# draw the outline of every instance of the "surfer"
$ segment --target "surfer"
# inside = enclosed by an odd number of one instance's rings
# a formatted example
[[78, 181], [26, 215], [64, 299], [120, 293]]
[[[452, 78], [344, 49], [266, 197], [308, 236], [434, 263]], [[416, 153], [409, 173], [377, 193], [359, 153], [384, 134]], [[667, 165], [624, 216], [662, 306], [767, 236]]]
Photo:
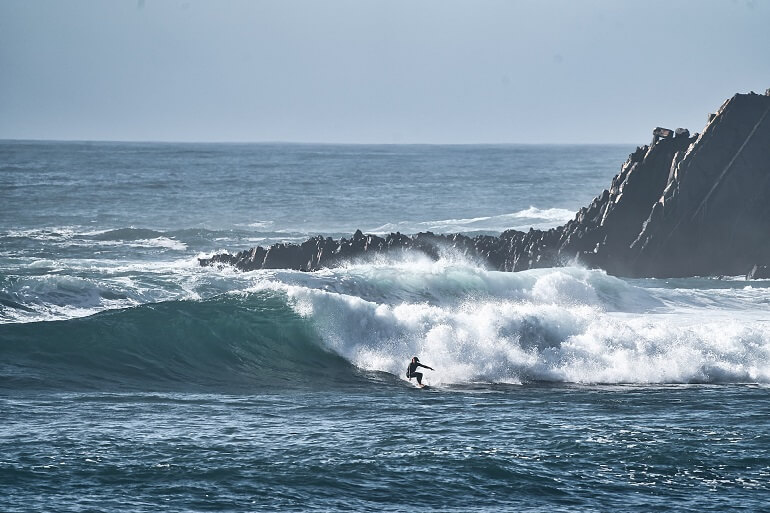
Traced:
[[418, 367], [422, 367], [426, 368], [430, 370], [435, 370], [430, 367], [419, 362], [419, 358], [416, 356], [412, 358], [412, 359], [408, 367], [407, 372], [407, 377], [411, 380], [412, 376], [416, 378], [419, 386], [422, 386], [422, 380], [423, 374], [416, 371]]

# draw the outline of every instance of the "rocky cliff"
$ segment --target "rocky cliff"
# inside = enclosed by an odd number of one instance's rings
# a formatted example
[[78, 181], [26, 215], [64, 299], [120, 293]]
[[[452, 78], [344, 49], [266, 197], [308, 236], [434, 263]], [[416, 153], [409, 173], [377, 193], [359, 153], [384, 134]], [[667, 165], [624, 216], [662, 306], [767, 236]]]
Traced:
[[395, 251], [419, 251], [436, 259], [445, 247], [485, 262], [490, 268], [506, 271], [555, 266], [575, 262], [604, 269], [614, 275], [660, 277], [745, 274], [756, 264], [770, 264], [770, 102], [770, 95], [736, 94], [725, 102], [700, 134], [656, 128], [652, 144], [636, 149], [622, 166], [611, 185], [564, 226], [545, 231], [505, 231], [499, 237], [424, 233], [409, 236], [397, 233], [382, 237], [356, 232], [351, 239], [312, 238], [301, 244], [277, 244], [267, 248], [258, 247], [234, 254], [220, 254], [200, 261], [201, 265], [232, 265], [242, 270], [284, 268], [311, 271], [355, 258]]

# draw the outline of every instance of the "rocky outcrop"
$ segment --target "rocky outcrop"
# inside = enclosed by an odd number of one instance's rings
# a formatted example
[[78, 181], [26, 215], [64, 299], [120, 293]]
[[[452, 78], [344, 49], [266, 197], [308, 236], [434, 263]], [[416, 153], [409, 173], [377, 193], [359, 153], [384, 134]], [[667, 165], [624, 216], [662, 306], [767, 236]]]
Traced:
[[770, 278], [770, 266], [766, 265], [754, 265], [745, 278], [748, 280], [762, 279], [766, 279]]
[[276, 244], [266, 249], [258, 247], [232, 254], [227, 253], [215, 255], [209, 259], [199, 259], [203, 266], [222, 264], [231, 265], [243, 271], [282, 268], [309, 271], [335, 266], [355, 258], [394, 252], [418, 251], [437, 260], [442, 251], [449, 250], [486, 263], [493, 268], [508, 271], [555, 265], [555, 256], [551, 250], [549, 259], [545, 257], [558, 239], [558, 231], [554, 229], [546, 232], [532, 230], [526, 233], [510, 230], [497, 237], [484, 235], [473, 237], [457, 234], [444, 235], [427, 232], [409, 236], [399, 233], [392, 233], [384, 237], [370, 234], [365, 235], [358, 229], [351, 239], [344, 238], [337, 240], [318, 236], [299, 244]]
[[751, 94], [735, 96], [726, 102], [683, 156], [672, 162], [670, 176], [662, 193], [652, 207], [645, 225], [630, 248], [635, 259], [632, 267], [635, 275], [678, 276], [721, 274], [730, 275], [745, 274], [754, 264], [770, 262], [770, 102], [770, 96]]
[[301, 244], [277, 244], [267, 248], [259, 247], [233, 254], [220, 254], [200, 261], [201, 265], [228, 264], [243, 270], [286, 268], [308, 271], [333, 266], [350, 259], [398, 251], [419, 251], [436, 259], [445, 248], [485, 262], [491, 269], [514, 271], [578, 262], [622, 276], [672, 277], [677, 276], [747, 274], [755, 264], [770, 264], [770, 95], [737, 94], [726, 101], [701, 133], [691, 137], [688, 130], [655, 128], [653, 143], [638, 148], [631, 154], [610, 186], [565, 225], [551, 230], [507, 231], [496, 237], [419, 233], [412, 236], [396, 233], [382, 237], [356, 232], [351, 239], [312, 238]]
[[564, 226], [559, 249], [563, 261], [568, 254], [589, 265], [602, 268], [613, 274], [622, 275], [634, 275], [634, 267], [629, 263], [634, 261], [632, 245], [642, 230], [651, 210], [669, 179], [671, 164], [681, 156], [695, 139], [686, 136], [663, 139], [650, 146], [639, 147], [624, 163], [619, 174], [615, 176], [610, 187], [594, 200], [588, 208], [581, 209], [575, 218]]

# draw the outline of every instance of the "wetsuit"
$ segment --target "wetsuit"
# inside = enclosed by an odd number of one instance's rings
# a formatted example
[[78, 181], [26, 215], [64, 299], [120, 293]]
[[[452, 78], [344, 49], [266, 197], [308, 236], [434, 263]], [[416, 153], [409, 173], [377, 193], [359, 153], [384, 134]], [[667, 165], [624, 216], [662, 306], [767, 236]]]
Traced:
[[411, 379], [414, 376], [417, 380], [418, 384], [421, 384], [421, 379], [422, 381], [423, 374], [416, 371], [418, 367], [424, 367], [428, 369], [434, 370], [430, 367], [414, 361], [410, 361], [408, 368], [407, 377]]

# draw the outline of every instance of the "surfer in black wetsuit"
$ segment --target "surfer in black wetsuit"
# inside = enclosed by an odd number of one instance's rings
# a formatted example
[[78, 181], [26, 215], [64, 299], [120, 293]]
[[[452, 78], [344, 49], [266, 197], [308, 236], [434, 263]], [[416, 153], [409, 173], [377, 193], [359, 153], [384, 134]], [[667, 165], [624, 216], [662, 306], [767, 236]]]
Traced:
[[427, 365], [424, 365], [419, 362], [419, 358], [415, 356], [412, 359], [408, 367], [407, 372], [407, 377], [411, 380], [412, 376], [417, 379], [418, 385], [422, 385], [421, 381], [423, 376], [422, 373], [416, 371], [418, 367], [422, 367], [426, 368], [430, 370], [435, 370]]

